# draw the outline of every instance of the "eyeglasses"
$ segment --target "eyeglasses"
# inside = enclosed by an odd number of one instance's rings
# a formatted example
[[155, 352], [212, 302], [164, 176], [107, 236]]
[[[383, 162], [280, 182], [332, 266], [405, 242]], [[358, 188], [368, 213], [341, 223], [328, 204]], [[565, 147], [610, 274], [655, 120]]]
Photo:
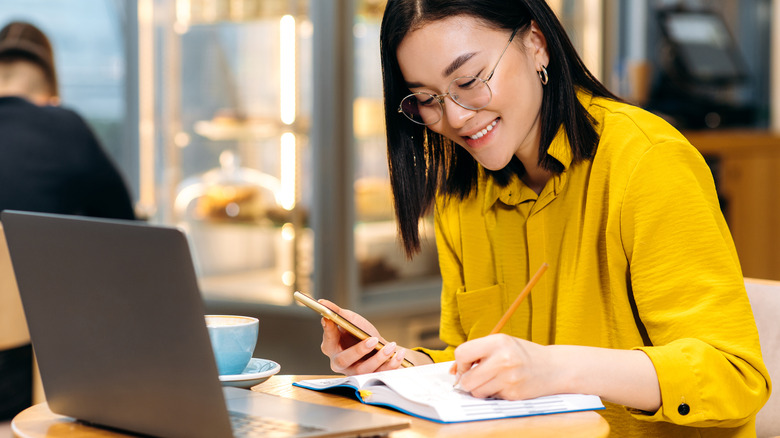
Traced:
[[421, 92], [415, 92], [403, 98], [397, 110], [414, 123], [422, 125], [430, 125], [439, 122], [443, 116], [443, 99], [448, 96], [458, 105], [469, 110], [478, 110], [487, 106], [492, 101], [492, 91], [488, 84], [504, 54], [518, 31], [516, 28], [512, 33], [507, 44], [503, 50], [493, 68], [485, 79], [473, 76], [456, 77], [448, 86], [447, 93], [438, 95]]

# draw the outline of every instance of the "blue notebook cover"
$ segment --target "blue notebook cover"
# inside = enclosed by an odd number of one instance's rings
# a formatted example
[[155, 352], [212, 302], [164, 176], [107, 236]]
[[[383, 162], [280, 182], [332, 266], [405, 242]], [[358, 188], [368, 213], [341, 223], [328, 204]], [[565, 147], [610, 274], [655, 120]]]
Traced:
[[453, 362], [441, 363], [347, 377], [305, 380], [293, 384], [296, 386], [312, 390], [333, 392], [347, 396], [353, 396], [365, 404], [388, 407], [413, 416], [440, 423], [453, 423], [591, 410], [602, 410], [604, 406], [599, 397], [593, 395], [573, 394], [562, 394], [516, 401], [477, 398], [454, 387], [455, 377], [448, 372]]

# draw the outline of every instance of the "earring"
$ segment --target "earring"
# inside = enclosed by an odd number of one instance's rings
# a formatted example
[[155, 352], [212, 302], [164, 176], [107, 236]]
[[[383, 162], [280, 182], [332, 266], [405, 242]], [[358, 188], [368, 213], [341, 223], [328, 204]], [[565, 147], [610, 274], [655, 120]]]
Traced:
[[542, 84], [545, 85], [547, 84], [549, 79], [547, 71], [545, 65], [540, 65], [541, 70], [537, 71], [539, 77]]

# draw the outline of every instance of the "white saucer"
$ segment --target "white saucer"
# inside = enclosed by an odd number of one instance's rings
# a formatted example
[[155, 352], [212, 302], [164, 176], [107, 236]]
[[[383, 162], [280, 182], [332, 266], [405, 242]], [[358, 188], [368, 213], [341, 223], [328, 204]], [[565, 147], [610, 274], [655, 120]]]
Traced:
[[229, 386], [247, 388], [256, 385], [265, 381], [280, 371], [280, 365], [273, 361], [259, 358], [252, 358], [246, 368], [241, 374], [229, 375], [220, 375], [219, 378], [223, 386]]

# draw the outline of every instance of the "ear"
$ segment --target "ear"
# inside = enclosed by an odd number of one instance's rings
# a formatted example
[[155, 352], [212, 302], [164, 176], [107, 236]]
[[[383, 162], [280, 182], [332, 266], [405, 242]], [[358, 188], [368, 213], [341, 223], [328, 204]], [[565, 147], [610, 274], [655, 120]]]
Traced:
[[541, 66], [549, 66], [549, 54], [547, 48], [547, 43], [546, 38], [535, 21], [532, 20], [530, 29], [527, 34], [525, 42], [527, 49], [529, 49], [529, 53], [533, 56], [533, 60], [537, 70], [541, 70]]

